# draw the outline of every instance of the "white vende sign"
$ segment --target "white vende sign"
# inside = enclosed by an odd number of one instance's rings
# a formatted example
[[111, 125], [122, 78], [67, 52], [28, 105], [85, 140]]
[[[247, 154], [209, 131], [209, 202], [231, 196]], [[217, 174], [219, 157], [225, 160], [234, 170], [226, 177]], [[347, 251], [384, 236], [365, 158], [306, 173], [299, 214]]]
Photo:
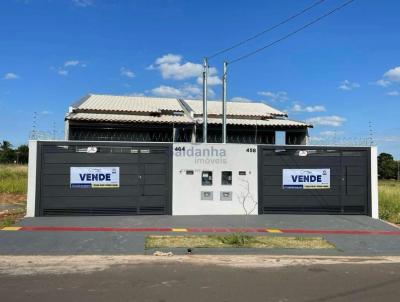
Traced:
[[330, 189], [330, 169], [283, 169], [283, 189]]
[[70, 167], [70, 188], [114, 188], [119, 187], [119, 178], [120, 174], [119, 167]]

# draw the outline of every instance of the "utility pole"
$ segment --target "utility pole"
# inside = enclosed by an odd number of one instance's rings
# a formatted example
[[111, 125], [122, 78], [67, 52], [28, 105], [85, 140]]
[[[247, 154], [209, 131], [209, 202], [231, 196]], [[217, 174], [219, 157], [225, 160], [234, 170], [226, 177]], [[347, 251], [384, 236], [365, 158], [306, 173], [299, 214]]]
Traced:
[[204, 59], [203, 82], [203, 142], [206, 143], [207, 143], [207, 88], [208, 68], [208, 60], [206, 56]]
[[222, 143], [226, 144], [227, 128], [226, 122], [227, 108], [227, 99], [226, 101], [227, 93], [227, 64], [226, 60], [223, 64], [223, 68], [222, 87]]

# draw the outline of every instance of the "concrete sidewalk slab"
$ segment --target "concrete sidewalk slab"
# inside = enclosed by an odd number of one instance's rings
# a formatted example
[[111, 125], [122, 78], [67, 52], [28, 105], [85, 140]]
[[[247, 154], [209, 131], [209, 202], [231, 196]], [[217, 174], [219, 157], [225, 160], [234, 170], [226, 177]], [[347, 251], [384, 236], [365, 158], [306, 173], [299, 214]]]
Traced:
[[94, 217], [96, 216], [79, 217], [44, 217], [26, 218], [20, 221], [19, 226], [61, 226], [94, 227], [128, 227], [143, 228], [147, 227], [158, 228], [202, 228], [206, 227], [223, 228], [239, 228], [243, 227], [254, 228], [287, 229], [346, 230], [376, 230], [399, 231], [396, 228], [382, 221], [367, 216], [357, 215], [299, 215], [277, 214], [268, 214], [255, 216], [229, 215], [209, 216], [205, 215], [197, 216], [110, 216]]
[[[102, 255], [109, 254], [118, 255], [143, 254], [151, 252], [144, 249], [144, 241], [146, 236], [158, 232], [120, 232], [112, 231], [104, 232], [74, 231], [17, 231], [0, 231], [0, 255]], [[126, 228], [145, 228], [149, 227], [182, 229], [187, 228], [208, 228], [212, 227], [227, 228], [245, 227], [245, 216], [138, 216], [124, 217], [108, 216], [106, 217], [43, 217], [23, 219], [19, 224], [20, 227], [58, 226], [71, 227], [103, 227]], [[366, 234], [362, 235], [332, 234], [301, 234], [301, 236], [323, 237], [336, 246], [336, 250], [256, 249], [237, 248], [233, 249], [195, 249], [195, 253], [204, 254], [266, 254], [277, 255], [281, 254], [294, 255], [376, 256], [393, 256], [400, 255], [400, 235], [376, 235]], [[247, 217], [247, 227], [277, 230], [282, 229], [339, 230], [399, 232], [397, 228], [378, 220], [365, 216], [289, 215], [261, 215]], [[257, 235], [276, 236], [298, 236], [295, 234], [289, 234], [274, 232], [269, 233], [265, 232]], [[181, 235], [185, 232], [169, 232], [170, 235]], [[185, 253], [186, 249], [176, 249], [175, 253]]]

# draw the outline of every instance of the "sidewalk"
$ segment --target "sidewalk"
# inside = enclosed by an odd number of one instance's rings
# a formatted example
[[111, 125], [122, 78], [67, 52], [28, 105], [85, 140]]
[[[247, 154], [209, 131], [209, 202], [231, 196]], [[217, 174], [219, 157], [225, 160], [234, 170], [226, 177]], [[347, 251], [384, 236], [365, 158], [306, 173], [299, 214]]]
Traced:
[[[68, 255], [72, 254], [89, 255], [102, 255], [109, 254], [120, 255], [153, 253], [144, 249], [144, 238], [149, 234], [167, 234], [172, 235], [222, 233], [242, 231], [269, 236], [303, 236], [322, 237], [336, 246], [336, 250], [258, 249], [239, 248], [223, 249], [194, 249], [196, 254], [261, 254], [314, 255], [357, 256], [395, 256], [400, 255], [400, 230], [384, 222], [365, 216], [289, 215], [261, 215], [248, 217], [245, 225], [245, 216], [163, 216], [97, 217], [43, 217], [23, 219], [18, 226], [0, 231], [0, 254], [17, 255]], [[174, 249], [173, 252], [179, 254], [185, 253], [187, 249]]]

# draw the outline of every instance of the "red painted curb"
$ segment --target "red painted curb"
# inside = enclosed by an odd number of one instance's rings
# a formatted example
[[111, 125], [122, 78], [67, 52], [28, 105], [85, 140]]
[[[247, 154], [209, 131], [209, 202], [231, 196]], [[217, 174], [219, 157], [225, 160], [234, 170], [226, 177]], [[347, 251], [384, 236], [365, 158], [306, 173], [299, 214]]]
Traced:
[[23, 226], [19, 231], [68, 231], [79, 232], [83, 231], [96, 232], [171, 232], [173, 228], [129, 228], [107, 227], [68, 227], [46, 226]]
[[[299, 229], [278, 229], [256, 228], [184, 228], [182, 232], [195, 233], [233, 233], [238, 232], [257, 233], [272, 233], [272, 230], [278, 231], [278, 233], [291, 234], [332, 234], [355, 235], [400, 235], [400, 231], [369, 230], [321, 230]], [[23, 226], [18, 231], [53, 231], [87, 232], [175, 232], [173, 228], [135, 228], [113, 227], [81, 227], [59, 226]]]
[[357, 235], [400, 235], [400, 231], [394, 231], [372, 230], [317, 230], [297, 229], [281, 229], [280, 231], [283, 233], [288, 233], [309, 234], [338, 234]]

